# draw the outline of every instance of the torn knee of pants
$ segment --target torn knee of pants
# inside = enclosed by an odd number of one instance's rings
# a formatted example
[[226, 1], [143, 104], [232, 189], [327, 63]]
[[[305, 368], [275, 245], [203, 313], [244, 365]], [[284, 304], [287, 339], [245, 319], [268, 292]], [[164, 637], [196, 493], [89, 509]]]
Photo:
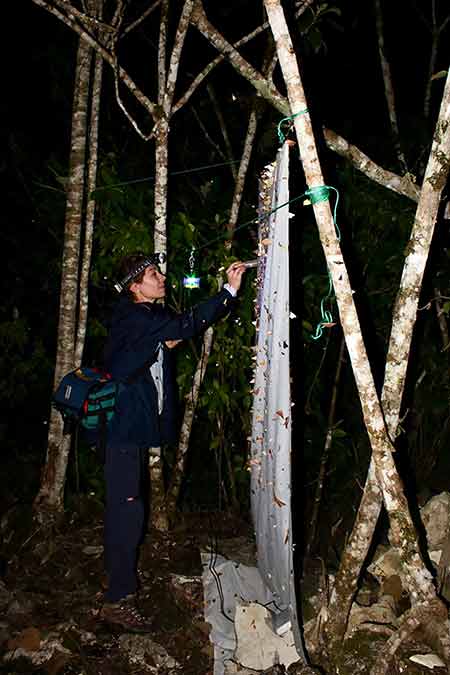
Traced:
[[139, 498], [136, 496], [130, 496], [126, 498], [127, 503], [128, 502], [132, 502]]

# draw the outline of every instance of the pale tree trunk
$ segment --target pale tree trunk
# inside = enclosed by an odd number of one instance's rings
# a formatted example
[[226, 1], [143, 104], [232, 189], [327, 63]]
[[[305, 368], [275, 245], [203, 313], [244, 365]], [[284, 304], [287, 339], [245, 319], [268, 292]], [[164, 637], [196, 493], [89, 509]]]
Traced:
[[[166, 227], [167, 205], [168, 167], [168, 144], [169, 122], [164, 113], [164, 99], [167, 73], [166, 62], [168, 13], [169, 9], [169, 0], [163, 0], [161, 4], [161, 10], [158, 52], [158, 106], [162, 113], [156, 124], [155, 137], [155, 175], [154, 198], [154, 251], [167, 252]], [[161, 451], [161, 447], [150, 447], [149, 452], [149, 469], [151, 489], [150, 519], [153, 527], [161, 531], [168, 531], [168, 519], [165, 507], [165, 489], [163, 477], [163, 467]], [[165, 263], [162, 270], [165, 271]]]
[[395, 301], [384, 383], [383, 408], [388, 428], [393, 439], [397, 436], [397, 430], [399, 415], [405, 380], [412, 335], [416, 317], [423, 276], [428, 258], [441, 198], [449, 173], [450, 147], [450, 70], [446, 82], [432, 144], [409, 242], [406, 249], [406, 256], [400, 284], [400, 289]]
[[[161, 13], [159, 43], [158, 48], [158, 105], [160, 112], [159, 118], [156, 123], [155, 136], [155, 170], [154, 215], [155, 220], [154, 243], [154, 251], [167, 252], [167, 237], [166, 233], [167, 219], [168, 164], [169, 123], [181, 54], [188, 28], [194, 0], [185, 0], [176, 33], [168, 67], [167, 66], [167, 35], [169, 0], [163, 0], [161, 4]], [[161, 531], [167, 531], [169, 522], [166, 507], [161, 448], [150, 448], [149, 457], [149, 469], [151, 485], [151, 520], [152, 526]]]
[[[374, 470], [390, 520], [392, 544], [397, 548], [402, 564], [402, 574], [404, 586], [409, 591], [412, 605], [436, 598], [430, 574], [427, 570], [420, 555], [417, 537], [402, 486], [393, 459], [391, 442], [387, 432], [362, 337], [349, 280], [337, 237], [328, 200], [313, 204], [320, 237], [334, 288], [342, 326], [362, 407], [363, 417], [371, 445]], [[279, 0], [264, 0], [273, 33], [293, 115], [305, 175], [309, 188], [320, 188], [324, 184], [316, 149], [309, 114], [298, 114], [307, 108], [302, 84], [291, 40]], [[331, 603], [336, 595], [336, 587], [332, 593]], [[333, 637], [334, 647], [338, 646]]]
[[[75, 352], [75, 365], [81, 364], [86, 334], [89, 296], [89, 280], [91, 261], [96, 203], [94, 193], [96, 186], [98, 158], [98, 138], [101, 96], [103, 65], [103, 60], [100, 55], [96, 54], [95, 59], [93, 80], [91, 94], [91, 103], [90, 120], [88, 136], [88, 153], [86, 202], [83, 251], [80, 273], [78, 318]], [[95, 0], [99, 3], [98, 15], [101, 19], [101, 5], [104, 0]]]
[[[92, 51], [85, 41], [80, 40], [78, 47], [72, 116], [71, 150], [70, 155], [65, 222], [64, 245], [62, 261], [60, 298], [56, 362], [54, 381], [57, 384], [63, 375], [74, 367], [74, 353], [76, 330], [81, 227], [84, 195], [87, 116]], [[49, 428], [47, 454], [42, 474], [40, 489], [35, 500], [34, 507], [38, 518], [60, 514], [64, 508], [64, 486], [70, 446], [70, 436], [64, 436], [61, 415], [52, 409]]]
[[[450, 153], [450, 86], [448, 77], [442, 101], [441, 108], [412, 230], [399, 289], [394, 306], [391, 333], [387, 357], [383, 390], [381, 399], [388, 431], [392, 441], [396, 439], [410, 349], [424, 271], [428, 257], [441, 196], [448, 176]], [[329, 606], [330, 618], [327, 630], [332, 638], [342, 639], [361, 568], [369, 549], [382, 505], [382, 498], [377, 483], [372, 459], [358, 515], [337, 575], [335, 602]]]
[[390, 66], [385, 53], [383, 19], [380, 0], [375, 0], [375, 8], [377, 35], [381, 67], [382, 71], [386, 100], [391, 128], [394, 147], [400, 168], [403, 174], [407, 174], [407, 163], [401, 146], [399, 130], [395, 105], [395, 99]]

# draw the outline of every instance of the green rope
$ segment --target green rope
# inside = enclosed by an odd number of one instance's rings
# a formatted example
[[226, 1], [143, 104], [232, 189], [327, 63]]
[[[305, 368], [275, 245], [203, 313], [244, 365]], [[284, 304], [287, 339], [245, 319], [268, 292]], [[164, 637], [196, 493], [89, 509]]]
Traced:
[[[260, 222], [268, 217], [278, 210], [301, 199], [308, 198], [304, 201], [304, 205], [312, 205], [329, 200], [330, 191], [336, 192], [336, 198], [333, 210], [333, 221], [336, 233], [337, 240], [340, 241], [341, 237], [340, 231], [337, 224], [337, 209], [339, 201], [339, 193], [337, 189], [332, 186], [323, 185], [314, 187], [274, 208], [234, 228], [234, 232], [238, 231], [249, 226]], [[311, 335], [311, 339], [316, 340], [322, 338], [324, 328], [330, 328], [334, 323], [333, 317], [331, 311], [325, 307], [327, 302], [332, 296], [333, 286], [331, 276], [328, 269], [328, 290], [326, 294], [322, 299], [320, 303], [320, 311], [321, 317], [316, 327], [314, 335]], [[210, 245], [229, 236], [230, 234], [226, 233], [206, 242], [201, 246], [192, 248], [197, 252]]]
[[[336, 194], [336, 199], [333, 211], [333, 221], [338, 242], [342, 238], [337, 223], [337, 208], [339, 200], [339, 193], [337, 189], [331, 186], [323, 185], [314, 187], [306, 191], [305, 195], [308, 197], [311, 205], [321, 202], [329, 200], [329, 194], [332, 189]], [[324, 328], [330, 328], [334, 323], [331, 311], [325, 308], [325, 303], [331, 298], [333, 290], [333, 286], [330, 273], [328, 268], [328, 278], [329, 284], [327, 293], [322, 299], [320, 305], [321, 318], [316, 327], [315, 334], [310, 337], [315, 341], [322, 337]]]
[[[277, 131], [279, 140], [281, 144], [283, 144], [292, 126], [292, 121], [295, 117], [299, 116], [308, 112], [308, 108], [306, 108], [290, 116], [282, 118], [278, 124]], [[282, 125], [289, 123], [289, 129], [285, 135], [281, 128]]]
[[[291, 199], [278, 206], [273, 209], [266, 212], [257, 217], [245, 222], [242, 224], [237, 226], [233, 229], [233, 233], [250, 226], [250, 225], [259, 223], [280, 209], [305, 197], [307, 193], [302, 193], [302, 194]], [[198, 247], [194, 247], [194, 251], [199, 251], [215, 242], [225, 239], [229, 237], [229, 233], [225, 233], [218, 236], [211, 240], [209, 240], [203, 245]]]

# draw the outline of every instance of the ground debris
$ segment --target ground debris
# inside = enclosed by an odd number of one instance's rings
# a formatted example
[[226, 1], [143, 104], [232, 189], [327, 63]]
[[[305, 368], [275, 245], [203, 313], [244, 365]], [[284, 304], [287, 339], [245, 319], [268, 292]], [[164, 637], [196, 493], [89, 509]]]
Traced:
[[[148, 532], [141, 548], [140, 565], [140, 607], [154, 628], [150, 635], [135, 636], [112, 631], [98, 619], [106, 582], [104, 574], [101, 509], [90, 502], [78, 512], [71, 512], [69, 521], [46, 532], [30, 520], [28, 530], [19, 528], [20, 512], [16, 509], [3, 519], [2, 531], [4, 547], [0, 552], [9, 562], [4, 577], [0, 581], [0, 673], [45, 672], [50, 675], [143, 675], [147, 673], [195, 675], [211, 675], [213, 668], [213, 652], [209, 637], [209, 626], [204, 622], [202, 585], [199, 576], [201, 572], [200, 547], [218, 535], [226, 538], [241, 534], [242, 526], [225, 515], [222, 523], [219, 515], [214, 517], [214, 533], [208, 534], [211, 516], [194, 515], [185, 521], [187, 525], [169, 534]], [[14, 528], [14, 536], [9, 536], [8, 527]]]
[[180, 664], [159, 644], [146, 635], [135, 635], [125, 634], [120, 636], [118, 643], [119, 648], [129, 661], [132, 666], [139, 666], [142, 670], [142, 674], [147, 673], [159, 673], [163, 669], [170, 672], [177, 672], [180, 668]]
[[[254, 560], [254, 544], [244, 526], [225, 515], [222, 523], [219, 514], [194, 514], [185, 516], [177, 529], [168, 534], [150, 532], [144, 540], [140, 558], [141, 577], [140, 608], [154, 627], [151, 635], [137, 636], [113, 632], [98, 619], [105, 582], [103, 566], [101, 508], [94, 512], [89, 503], [84, 515], [72, 514], [71, 522], [51, 531], [52, 544], [48, 542], [42, 530], [31, 536], [35, 530], [22, 531], [14, 520], [15, 537], [9, 537], [5, 519], [2, 532], [8, 548], [0, 552], [9, 562], [4, 576], [0, 581], [0, 673], [36, 673], [50, 675], [175, 675], [212, 675], [214, 652], [210, 639], [210, 625], [204, 621], [202, 588], [199, 576], [202, 570], [200, 550], [208, 549], [206, 561], [214, 560], [217, 551], [240, 552], [245, 562]], [[369, 631], [362, 610], [373, 612], [388, 589], [397, 596], [397, 587], [392, 578], [380, 586], [372, 578], [372, 585], [358, 594], [362, 622], [346, 642], [340, 675], [367, 675], [383, 649], [388, 635]], [[410, 660], [416, 655], [428, 655], [434, 647], [416, 639], [416, 643], [401, 645], [395, 655], [392, 673], [441, 675], [446, 670], [439, 666], [430, 667]], [[316, 619], [323, 602], [321, 576], [317, 573], [305, 593], [306, 618]], [[318, 671], [299, 662], [271, 667], [272, 671], [292, 675], [309, 675]], [[235, 672], [241, 675], [264, 673], [264, 663], [258, 671], [235, 664]]]

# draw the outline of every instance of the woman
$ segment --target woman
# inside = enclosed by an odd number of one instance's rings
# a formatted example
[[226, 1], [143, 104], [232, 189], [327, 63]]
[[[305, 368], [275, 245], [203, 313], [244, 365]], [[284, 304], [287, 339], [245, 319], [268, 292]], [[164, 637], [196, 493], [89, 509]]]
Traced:
[[233, 263], [227, 270], [228, 282], [220, 292], [206, 301], [181, 314], [174, 314], [157, 301], [165, 298], [165, 277], [158, 268], [159, 254], [151, 256], [136, 255], [127, 257], [122, 264], [123, 278], [115, 287], [122, 294], [113, 312], [104, 358], [105, 368], [120, 385], [116, 411], [107, 431], [105, 459], [106, 502], [105, 517], [105, 563], [109, 582], [100, 616], [106, 622], [119, 626], [128, 631], [147, 632], [151, 627], [137, 609], [135, 599], [137, 587], [137, 555], [144, 524], [144, 505], [142, 497], [143, 454], [148, 447], [158, 447], [164, 442], [173, 442], [176, 425], [175, 394], [173, 380], [170, 375], [170, 349], [181, 340], [191, 338], [228, 313], [232, 301], [240, 287], [245, 266], [241, 263]]

